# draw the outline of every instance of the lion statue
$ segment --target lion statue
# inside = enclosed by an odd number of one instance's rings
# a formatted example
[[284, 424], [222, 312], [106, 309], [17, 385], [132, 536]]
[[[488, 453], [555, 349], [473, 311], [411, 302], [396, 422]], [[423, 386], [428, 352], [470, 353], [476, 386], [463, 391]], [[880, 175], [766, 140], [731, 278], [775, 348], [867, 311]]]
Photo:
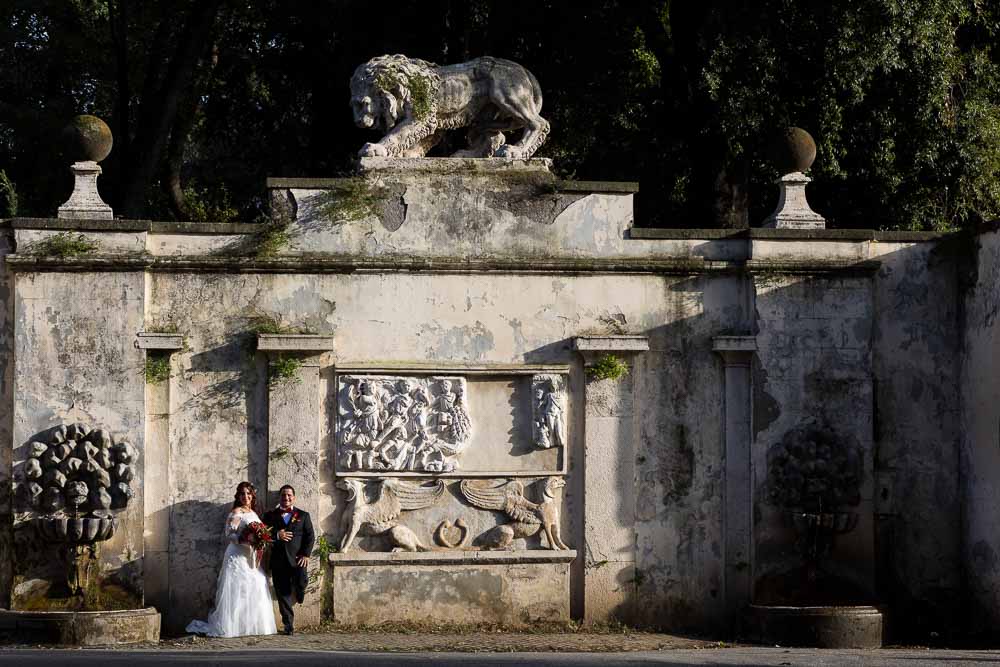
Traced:
[[[360, 156], [422, 157], [442, 139], [446, 130], [467, 128], [468, 148], [455, 152], [454, 157], [500, 157], [524, 159], [531, 157], [546, 139], [551, 126], [540, 115], [543, 94], [535, 77], [519, 64], [498, 58], [484, 57], [459, 64], [442, 66], [401, 55], [387, 55], [374, 58], [356, 69], [351, 80], [351, 102], [356, 125], [362, 128], [384, 129], [385, 134], [379, 142], [365, 144], [359, 152]], [[503, 131], [523, 129], [523, 134], [516, 144], [507, 144]]]

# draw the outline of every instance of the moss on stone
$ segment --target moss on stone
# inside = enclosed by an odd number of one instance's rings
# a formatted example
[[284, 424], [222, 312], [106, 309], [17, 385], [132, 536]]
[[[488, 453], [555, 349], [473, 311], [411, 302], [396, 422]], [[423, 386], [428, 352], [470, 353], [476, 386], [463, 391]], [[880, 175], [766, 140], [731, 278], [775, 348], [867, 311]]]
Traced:
[[604, 355], [598, 359], [596, 363], [587, 367], [586, 370], [587, 375], [590, 380], [618, 380], [629, 373], [629, 367], [623, 360], [616, 356], [610, 353]]
[[170, 360], [168, 355], [148, 354], [145, 361], [144, 368], [144, 375], [146, 383], [155, 385], [170, 379], [171, 373]]
[[80, 233], [61, 232], [34, 243], [29, 248], [30, 253], [37, 256], [45, 256], [65, 258], [78, 256], [92, 253], [99, 247], [97, 243]]
[[343, 180], [334, 187], [319, 195], [319, 209], [323, 216], [334, 222], [342, 222], [357, 221], [370, 217], [377, 216], [383, 193], [379, 189], [375, 188], [365, 178], [351, 178]]

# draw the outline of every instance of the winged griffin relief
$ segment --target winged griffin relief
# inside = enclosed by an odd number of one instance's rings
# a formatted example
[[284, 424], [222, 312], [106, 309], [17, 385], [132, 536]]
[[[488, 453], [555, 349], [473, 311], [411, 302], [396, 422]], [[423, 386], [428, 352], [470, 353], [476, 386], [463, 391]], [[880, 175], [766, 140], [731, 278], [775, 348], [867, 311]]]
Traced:
[[491, 528], [477, 539], [483, 549], [510, 549], [514, 539], [530, 537], [542, 531], [545, 535], [550, 549], [565, 550], [569, 548], [560, 537], [560, 516], [561, 490], [565, 485], [564, 478], [551, 476], [544, 479], [541, 502], [537, 504], [526, 499], [524, 495], [524, 485], [518, 480], [509, 480], [498, 486], [488, 486], [486, 481], [464, 479], [460, 485], [462, 494], [470, 504], [481, 509], [503, 511], [513, 521]]
[[365, 481], [354, 478], [343, 478], [335, 485], [347, 493], [347, 506], [341, 518], [342, 538], [340, 545], [340, 552], [347, 552], [358, 534], [377, 535], [386, 534], [393, 546], [392, 551], [427, 551], [433, 549], [422, 544], [411, 529], [398, 522], [403, 511], [427, 508], [437, 503], [446, 490], [443, 479], [429, 486], [405, 482], [397, 479], [385, 479], [374, 482], [376, 492], [374, 501], [368, 501], [365, 491]]
[[341, 466], [351, 471], [387, 471], [450, 472], [458, 468], [460, 456], [470, 442], [472, 427], [467, 404], [465, 379], [460, 377], [419, 378], [396, 376], [345, 376], [340, 377], [340, 396], [338, 405]]

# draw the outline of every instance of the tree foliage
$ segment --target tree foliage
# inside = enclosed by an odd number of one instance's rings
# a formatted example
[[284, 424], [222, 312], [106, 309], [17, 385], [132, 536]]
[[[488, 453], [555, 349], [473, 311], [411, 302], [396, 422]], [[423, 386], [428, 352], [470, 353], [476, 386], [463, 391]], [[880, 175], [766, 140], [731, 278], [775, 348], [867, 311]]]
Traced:
[[356, 0], [318, 0], [307, 3], [224, 0], [8, 0], [0, 10], [0, 145], [0, 167], [17, 183], [22, 215], [49, 215], [68, 194], [70, 179], [59, 151], [58, 131], [72, 115], [87, 112], [107, 119], [117, 141], [99, 185], [120, 215], [198, 219], [255, 219], [262, 211], [265, 176], [329, 176], [348, 172], [357, 149], [372, 136], [353, 127], [348, 102], [348, 81], [355, 66], [382, 53], [401, 53], [445, 64], [483, 55], [506, 57], [525, 64], [541, 81], [552, 132], [542, 151], [565, 177], [640, 181], [637, 224], [689, 227], [743, 226], [766, 217], [775, 202], [774, 172], [766, 159], [769, 139], [788, 124], [805, 127], [819, 144], [809, 197], [833, 226], [946, 229], [1000, 216], [1000, 3], [977, 0], [833, 0], [825, 4], [770, 0], [752, 3], [724, 1], [405, 0], [385, 6]]

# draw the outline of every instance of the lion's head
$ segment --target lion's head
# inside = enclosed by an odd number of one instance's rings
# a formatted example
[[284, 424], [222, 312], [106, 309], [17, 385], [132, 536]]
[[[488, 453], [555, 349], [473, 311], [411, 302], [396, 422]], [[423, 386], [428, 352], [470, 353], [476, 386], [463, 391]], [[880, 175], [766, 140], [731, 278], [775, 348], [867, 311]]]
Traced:
[[[388, 131], [407, 115], [413, 113], [413, 106], [421, 101], [414, 91], [423, 91], [422, 95], [435, 97], [440, 78], [435, 71], [436, 64], [417, 59], [413, 59], [398, 54], [374, 58], [358, 67], [351, 78], [351, 102], [355, 123], [358, 127], [367, 129], [376, 128]], [[437, 100], [423, 100], [429, 104]]]

